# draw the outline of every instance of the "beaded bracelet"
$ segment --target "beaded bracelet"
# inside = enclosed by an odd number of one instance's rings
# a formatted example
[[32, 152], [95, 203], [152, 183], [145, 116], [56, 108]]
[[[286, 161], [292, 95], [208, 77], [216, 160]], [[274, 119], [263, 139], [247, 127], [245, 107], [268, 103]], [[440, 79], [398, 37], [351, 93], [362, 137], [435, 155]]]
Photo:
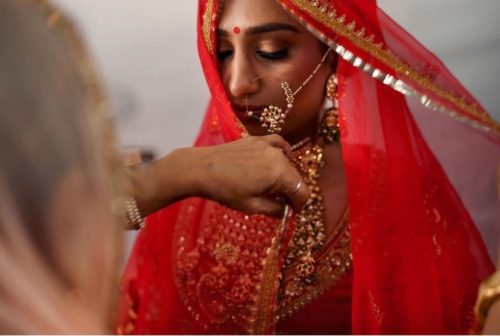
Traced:
[[132, 197], [128, 197], [126, 198], [125, 199], [125, 205], [126, 213], [125, 220], [126, 218], [127, 227], [137, 230], [139, 230], [143, 228], [145, 224], [144, 220], [140, 213], [136, 200]]

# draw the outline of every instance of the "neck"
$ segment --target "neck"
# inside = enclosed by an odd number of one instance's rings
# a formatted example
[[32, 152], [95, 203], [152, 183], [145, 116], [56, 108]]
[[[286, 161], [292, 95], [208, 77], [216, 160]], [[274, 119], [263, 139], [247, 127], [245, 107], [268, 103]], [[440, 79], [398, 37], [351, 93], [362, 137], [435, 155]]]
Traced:
[[309, 138], [311, 142], [315, 143], [317, 139], [317, 126], [318, 128], [317, 121], [313, 120], [307, 124], [303, 125], [299, 128], [288, 133], [283, 135], [286, 141], [290, 143], [292, 146], [298, 143], [303, 141], [305, 139]]

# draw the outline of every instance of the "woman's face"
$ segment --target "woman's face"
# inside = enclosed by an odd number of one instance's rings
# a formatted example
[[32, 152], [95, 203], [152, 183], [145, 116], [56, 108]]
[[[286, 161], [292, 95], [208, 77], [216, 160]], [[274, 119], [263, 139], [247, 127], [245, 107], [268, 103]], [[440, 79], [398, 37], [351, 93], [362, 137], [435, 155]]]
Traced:
[[[280, 82], [284, 80], [289, 83], [292, 91], [296, 90], [309, 76], [320, 62], [327, 48], [315, 37], [306, 30], [275, 1], [265, 0], [225, 0], [218, 30], [218, 54], [220, 74], [235, 113], [252, 135], [261, 135], [267, 133], [259, 121], [248, 117], [246, 113], [247, 107], [258, 114], [269, 105], [277, 105], [285, 111], [286, 105], [284, 92]], [[324, 99], [325, 84], [328, 76], [332, 71], [332, 53], [310, 81], [295, 97], [293, 109], [287, 117], [282, 133], [291, 143], [299, 141], [308, 136], [313, 136], [317, 126], [319, 113]]]

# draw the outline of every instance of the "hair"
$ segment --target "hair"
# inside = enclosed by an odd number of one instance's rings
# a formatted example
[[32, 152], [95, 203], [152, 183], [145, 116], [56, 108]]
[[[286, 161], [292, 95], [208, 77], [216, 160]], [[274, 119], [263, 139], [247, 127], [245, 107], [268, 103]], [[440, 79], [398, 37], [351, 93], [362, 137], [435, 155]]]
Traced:
[[[72, 25], [45, 1], [1, 0], [0, 5], [0, 201], [10, 205], [0, 207], [0, 244], [14, 248], [14, 242], [8, 241], [15, 224], [21, 227], [15, 232], [22, 232], [44, 265], [59, 283], [69, 290], [78, 289], [67, 263], [63, 266], [61, 262], [62, 247], [77, 243], [83, 244], [85, 239], [69, 234], [69, 241], [50, 224], [49, 216], [58, 188], [65, 177], [76, 171], [84, 179], [85, 192], [105, 194], [110, 188], [108, 175], [116, 163], [112, 153], [114, 144], [106, 115], [98, 112], [107, 108], [102, 90], [89, 62], [78, 35]], [[68, 222], [63, 231], [80, 232], [82, 225]], [[87, 241], [86, 249], [92, 249], [91, 242]], [[76, 208], [79, 204], [67, 204]], [[15, 216], [8, 215], [12, 210]]]
[[21, 218], [29, 227], [35, 242], [42, 247], [46, 242], [44, 228], [48, 203], [60, 178], [72, 168], [90, 165], [90, 146], [83, 140], [89, 138], [84, 127], [86, 93], [67, 48], [48, 31], [45, 24], [34, 10], [28, 10], [23, 2], [8, 0], [0, 2], [0, 167], [6, 186], [18, 208]]

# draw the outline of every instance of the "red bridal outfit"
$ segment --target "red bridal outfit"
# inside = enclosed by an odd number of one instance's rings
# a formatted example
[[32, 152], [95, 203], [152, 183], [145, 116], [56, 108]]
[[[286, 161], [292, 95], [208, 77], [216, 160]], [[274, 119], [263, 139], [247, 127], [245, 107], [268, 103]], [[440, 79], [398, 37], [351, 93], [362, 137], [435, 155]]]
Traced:
[[[295, 216], [284, 228], [279, 221], [262, 216], [247, 216], [203, 199], [187, 199], [150, 216], [136, 243], [124, 275], [118, 331], [126, 333], [329, 333], [437, 334], [466, 333], [475, 325], [472, 309], [480, 281], [494, 270], [486, 246], [496, 255], [496, 213], [498, 209], [495, 186], [497, 165], [500, 161], [500, 127], [437, 58], [393, 21], [370, 0], [278, 0], [282, 7], [338, 54], [339, 105], [342, 151], [347, 178], [349, 214], [327, 241], [317, 260], [321, 275], [315, 285], [302, 289], [294, 287], [293, 274], [282, 268]], [[215, 29], [221, 4], [218, 0], [199, 0], [198, 45], [202, 64], [212, 96], [196, 146], [215, 145], [238, 139], [243, 132], [232, 111], [217, 70]], [[325, 199], [325, 206], [336, 200]]]

